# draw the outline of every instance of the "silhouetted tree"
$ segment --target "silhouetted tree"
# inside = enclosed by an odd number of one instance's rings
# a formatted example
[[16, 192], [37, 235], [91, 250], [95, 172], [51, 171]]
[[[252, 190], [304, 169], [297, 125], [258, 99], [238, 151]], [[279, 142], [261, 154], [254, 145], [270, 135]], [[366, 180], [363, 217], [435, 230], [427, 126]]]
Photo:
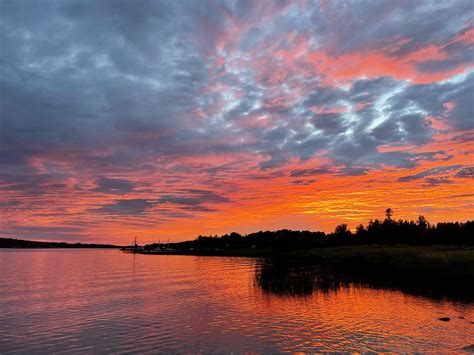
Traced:
[[356, 228], [356, 234], [358, 235], [362, 235], [366, 233], [367, 231], [364, 226], [363, 224], [359, 224]]
[[424, 216], [420, 215], [418, 218], [416, 223], [418, 227], [424, 230], [429, 228], [430, 227], [429, 223]]
[[348, 229], [348, 225], [346, 224], [339, 224], [335, 229], [335, 234], [340, 235], [344, 235], [351, 234], [350, 230]]

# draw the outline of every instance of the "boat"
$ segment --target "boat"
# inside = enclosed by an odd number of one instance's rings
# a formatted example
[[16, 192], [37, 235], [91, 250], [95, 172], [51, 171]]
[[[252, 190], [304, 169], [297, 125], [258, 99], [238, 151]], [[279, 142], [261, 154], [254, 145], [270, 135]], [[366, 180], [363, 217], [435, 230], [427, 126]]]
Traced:
[[130, 253], [134, 253], [145, 250], [144, 249], [144, 247], [138, 245], [137, 242], [137, 238], [135, 235], [134, 243], [133, 245], [124, 247], [120, 249], [124, 252]]

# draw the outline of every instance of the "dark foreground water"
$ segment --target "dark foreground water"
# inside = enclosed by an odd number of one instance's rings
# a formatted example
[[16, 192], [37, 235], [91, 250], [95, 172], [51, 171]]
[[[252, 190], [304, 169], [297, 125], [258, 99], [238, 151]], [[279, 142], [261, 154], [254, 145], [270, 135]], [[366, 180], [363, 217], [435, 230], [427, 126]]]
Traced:
[[[398, 291], [377, 290], [361, 287], [345, 286], [336, 290], [317, 291], [304, 294], [273, 292], [261, 288], [255, 281], [255, 271], [261, 261], [257, 259], [213, 257], [175, 256], [154, 256], [126, 254], [116, 250], [57, 250], [0, 250], [0, 353], [100, 352], [215, 351], [427, 351], [457, 351], [474, 343], [474, 308], [472, 304], [438, 301], [404, 294]], [[451, 317], [449, 322], [440, 322], [439, 317]]]

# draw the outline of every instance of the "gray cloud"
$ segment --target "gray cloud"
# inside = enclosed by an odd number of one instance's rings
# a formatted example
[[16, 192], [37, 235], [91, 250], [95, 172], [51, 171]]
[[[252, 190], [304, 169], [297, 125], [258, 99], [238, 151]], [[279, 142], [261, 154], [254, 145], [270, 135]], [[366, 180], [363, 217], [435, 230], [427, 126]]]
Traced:
[[[162, 195], [157, 199], [124, 199], [116, 200], [112, 203], [106, 204], [96, 209], [90, 210], [94, 213], [112, 215], [141, 215], [146, 213], [151, 209], [157, 207], [157, 213], [169, 217], [179, 218], [190, 217], [193, 212], [208, 212], [216, 210], [211, 207], [217, 204], [231, 202], [228, 198], [207, 190], [191, 189], [179, 190], [174, 194], [166, 194]], [[175, 210], [171, 211], [158, 207], [168, 205], [172, 205], [178, 209], [178, 211]]]
[[[159, 156], [205, 155], [210, 152], [241, 151], [270, 155], [270, 159], [260, 165], [263, 170], [282, 165], [292, 156], [305, 160], [330, 146], [329, 157], [342, 162], [348, 150], [357, 155], [359, 164], [378, 164], [389, 157], [377, 153], [376, 145], [402, 141], [422, 145], [433, 134], [425, 122], [425, 116], [445, 114], [443, 105], [448, 99], [456, 104], [452, 114], [453, 125], [462, 130], [472, 128], [472, 74], [461, 83], [413, 85], [392, 96], [383, 109], [390, 114], [380, 124], [373, 126], [379, 115], [374, 103], [384, 93], [399, 85], [391, 78], [359, 79], [346, 91], [297, 79], [297, 85], [309, 91], [298, 105], [260, 105], [273, 100], [257, 82], [251, 69], [216, 77], [223, 83], [231, 84], [245, 93], [231, 109], [213, 114], [205, 121], [196, 121], [192, 113], [198, 109], [208, 114], [210, 107], [222, 101], [222, 92], [201, 96], [201, 91], [210, 83], [208, 55], [213, 55], [220, 34], [225, 32], [227, 15], [243, 21], [260, 20], [260, 14], [278, 8], [282, 15], [270, 28], [252, 27], [240, 43], [240, 51], [244, 54], [265, 41], [274, 42], [277, 47], [288, 48], [282, 32], [291, 30], [330, 43], [338, 53], [367, 49], [368, 45], [383, 45], [399, 37], [412, 38], [394, 56], [429, 43], [442, 43], [466, 32], [468, 2], [458, 1], [455, 6], [384, 2], [368, 6], [331, 3], [323, 12], [315, 8], [300, 19], [283, 4], [273, 3], [257, 6], [241, 7], [229, 2], [217, 3], [205, 1], [191, 4], [141, 1], [132, 5], [128, 1], [80, 2], [33, 2], [26, 8], [13, 1], [3, 1], [2, 6], [2, 72], [1, 89], [4, 94], [2, 109], [9, 114], [2, 117], [2, 160], [22, 166], [31, 154], [50, 154], [54, 150], [67, 156], [78, 155], [89, 164], [95, 151], [112, 147], [112, 152], [102, 161], [117, 167], [133, 164], [139, 155], [142, 160]], [[273, 127], [249, 129], [241, 126], [242, 117], [257, 112], [275, 115], [279, 124]], [[311, 105], [330, 107], [341, 102], [351, 105], [367, 103], [368, 107], [355, 113], [309, 113]], [[217, 142], [216, 137], [231, 137], [235, 132], [254, 137], [255, 143], [230, 144]], [[454, 57], [466, 49], [452, 46], [448, 48]], [[402, 113], [414, 104], [419, 108], [416, 112]], [[438, 26], [449, 18], [449, 26]], [[377, 20], [362, 23], [364, 17]]]
[[316, 181], [312, 179], [308, 179], [306, 180], [293, 180], [292, 183], [296, 185], [310, 185], [314, 183]]
[[349, 166], [341, 169], [340, 170], [338, 173], [339, 175], [348, 176], [357, 176], [364, 175], [371, 169], [362, 167], [355, 167]]
[[115, 202], [101, 206], [100, 208], [91, 210], [93, 212], [101, 214], [118, 215], [139, 215], [145, 213], [149, 209], [153, 207], [157, 203], [146, 199], [129, 199], [127, 200], [116, 200]]
[[211, 191], [194, 189], [180, 190], [176, 194], [170, 195], [161, 195], [156, 204], [171, 204], [190, 212], [208, 212], [216, 210], [212, 205], [230, 202], [231, 201], [227, 198]]
[[474, 179], [474, 167], [465, 167], [457, 172], [455, 176], [458, 177], [469, 178]]
[[134, 188], [134, 184], [128, 180], [122, 179], [115, 179], [103, 177], [99, 177], [96, 181], [97, 187], [91, 191], [113, 194], [124, 194], [132, 192]]
[[425, 181], [425, 186], [430, 186], [428, 187], [441, 185], [445, 184], [449, 184], [452, 183], [452, 179], [451, 181], [448, 177], [433, 177], [429, 178], [426, 178]]
[[458, 165], [442, 166], [429, 169], [428, 169], [416, 174], [403, 177], [399, 178], [399, 181], [403, 182], [415, 180], [420, 179], [431, 176], [432, 175], [438, 175], [440, 174], [452, 172], [452, 171], [457, 170], [463, 167], [463, 165], [457, 164]]
[[69, 191], [69, 187], [65, 180], [67, 176], [48, 174], [17, 174], [5, 173], [0, 175], [0, 191], [2, 190], [6, 191], [13, 190], [25, 196], [39, 196], [49, 192], [58, 193]]
[[328, 167], [321, 167], [323, 168], [304, 169], [300, 169], [291, 171], [290, 176], [295, 177], [309, 176], [320, 175], [328, 174], [332, 173], [332, 170]]

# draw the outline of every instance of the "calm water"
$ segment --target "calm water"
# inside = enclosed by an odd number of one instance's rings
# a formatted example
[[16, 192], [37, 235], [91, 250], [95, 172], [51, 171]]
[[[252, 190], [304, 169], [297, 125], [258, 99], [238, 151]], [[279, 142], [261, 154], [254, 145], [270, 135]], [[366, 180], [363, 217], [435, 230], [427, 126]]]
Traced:
[[[126, 254], [116, 250], [0, 250], [0, 353], [21, 352], [82, 352], [231, 351], [369, 351], [458, 350], [474, 342], [474, 305], [441, 301], [434, 301], [397, 292], [357, 287], [350, 287], [324, 293], [315, 292], [305, 297], [278, 295], [262, 291], [254, 282], [255, 267], [259, 259], [180, 256], [153, 256]], [[451, 322], [440, 322], [438, 317], [450, 316]]]

